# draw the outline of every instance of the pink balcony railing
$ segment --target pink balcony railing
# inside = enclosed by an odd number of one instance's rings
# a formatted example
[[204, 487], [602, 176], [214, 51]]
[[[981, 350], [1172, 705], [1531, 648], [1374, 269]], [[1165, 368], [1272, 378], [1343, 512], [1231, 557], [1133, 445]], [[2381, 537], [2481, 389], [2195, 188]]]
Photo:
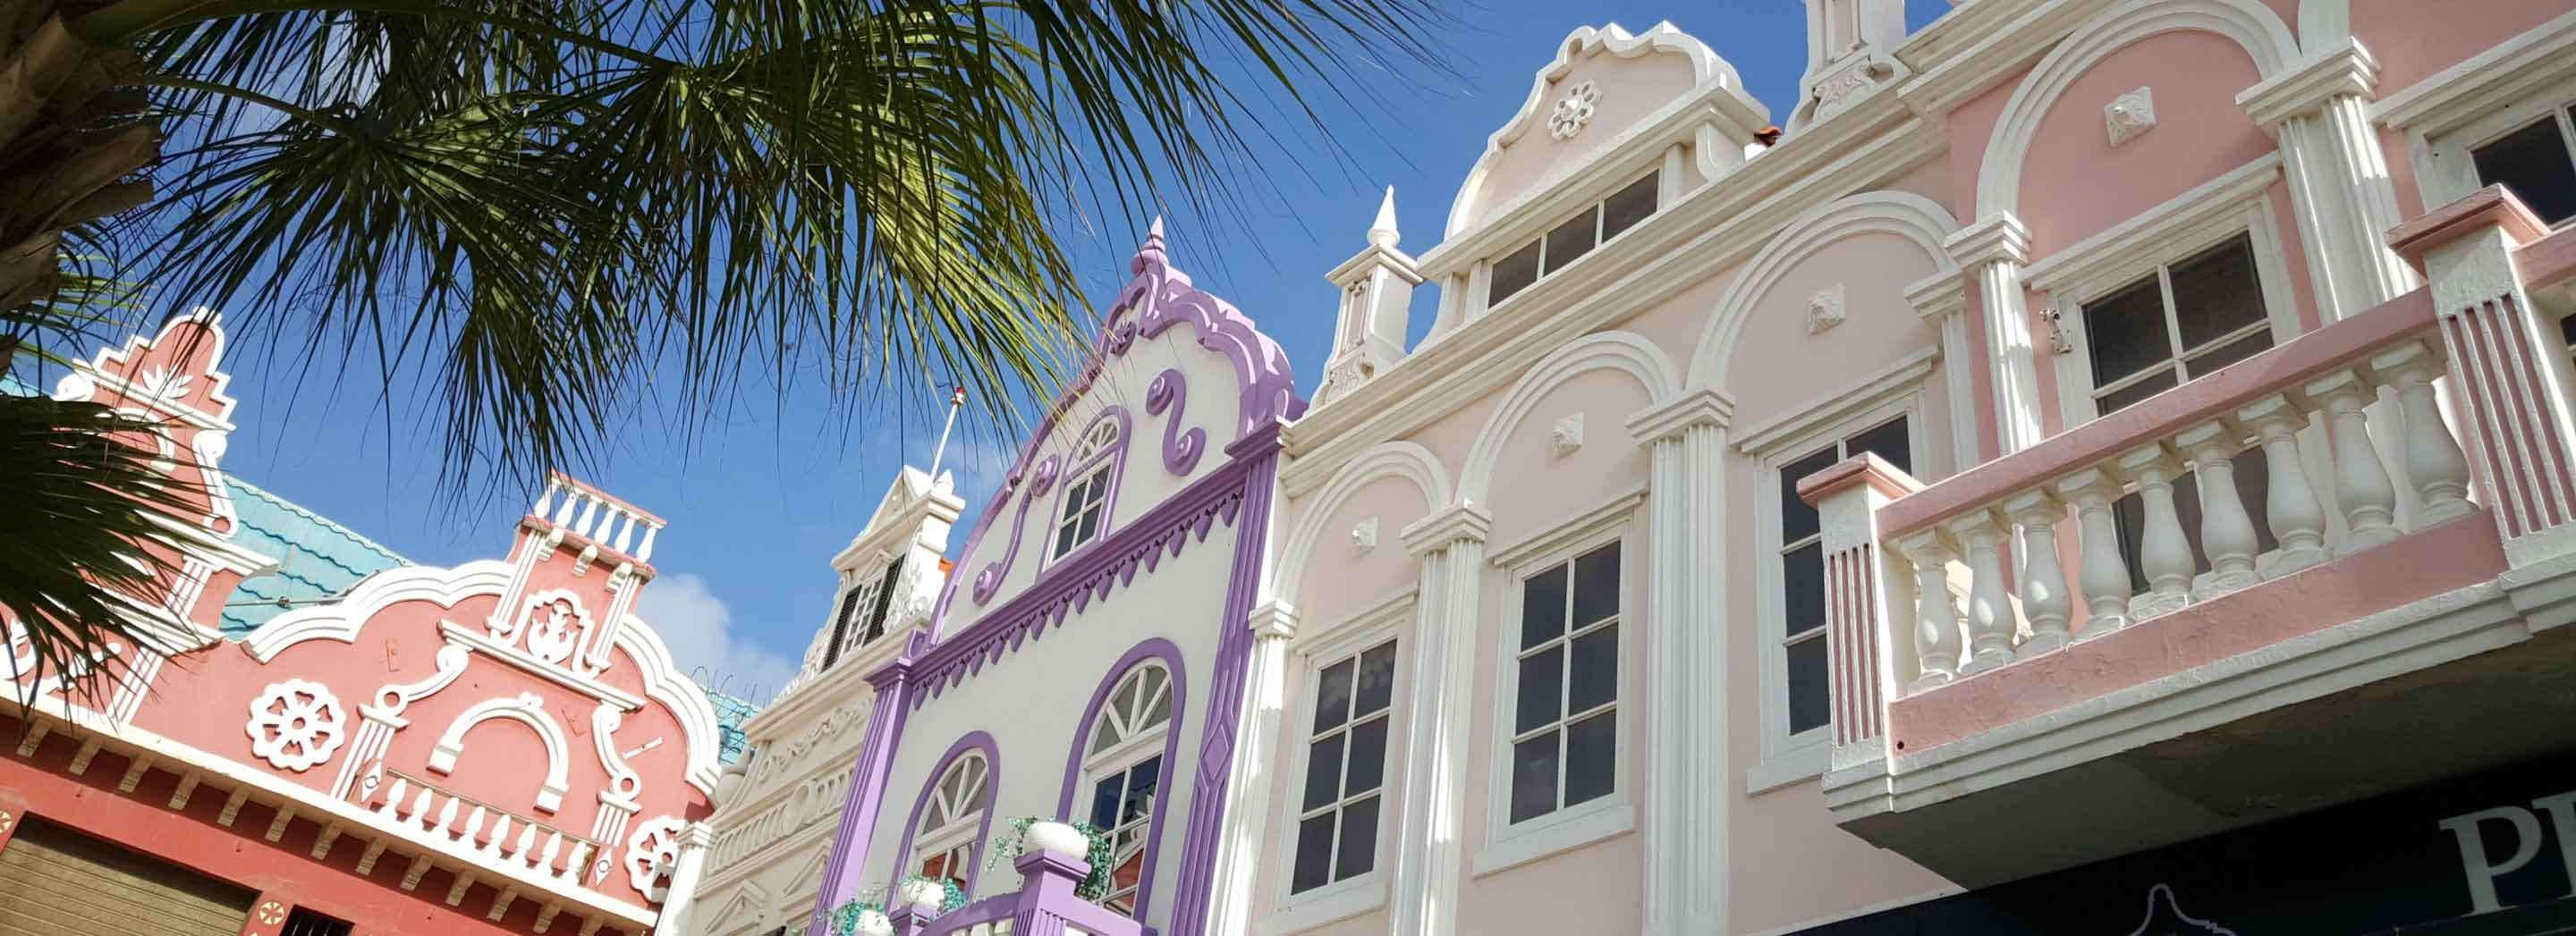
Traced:
[[[2552, 236], [2499, 189], [2490, 189], [2391, 231], [2392, 246], [2427, 272], [2430, 285], [2028, 448], [1926, 487], [1876, 459], [1858, 458], [1801, 481], [1801, 493], [1820, 508], [1824, 531], [1838, 768], [1896, 758], [2482, 581], [2511, 569], [2576, 553], [2576, 461], [2570, 458], [2572, 373], [2558, 322], [2529, 296], [2576, 274], [2576, 231]], [[2134, 494], [2141, 519], [2126, 550], [2115, 527], [2113, 503]], [[2186, 526], [2174, 486], [2188, 475], [2197, 480], [2198, 529]], [[2237, 466], [2257, 460], [2264, 470], [2240, 484]]]

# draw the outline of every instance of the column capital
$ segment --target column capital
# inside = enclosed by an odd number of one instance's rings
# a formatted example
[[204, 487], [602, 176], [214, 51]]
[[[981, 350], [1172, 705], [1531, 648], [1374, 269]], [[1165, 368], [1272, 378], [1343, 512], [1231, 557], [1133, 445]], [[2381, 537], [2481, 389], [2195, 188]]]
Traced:
[[1966, 291], [1969, 282], [1964, 270], [1953, 267], [1944, 269], [1913, 283], [1905, 288], [1904, 297], [1922, 319], [1936, 323], [1946, 317], [1963, 313], [1966, 305]]
[[1998, 212], [1985, 216], [1953, 233], [1945, 239], [1944, 246], [1954, 261], [1965, 269], [1996, 262], [2027, 263], [2029, 259], [2030, 233], [2026, 225], [2010, 212]]
[[1484, 542], [1490, 532], [1491, 513], [1478, 504], [1466, 500], [1441, 508], [1404, 528], [1401, 539], [1408, 554], [1419, 556], [1446, 548], [1459, 541]]
[[1285, 601], [1274, 599], [1254, 608], [1248, 616], [1248, 626], [1257, 640], [1291, 640], [1297, 633], [1299, 619], [1297, 611], [1293, 605]]
[[2253, 86], [2237, 96], [2237, 102], [2260, 127], [2275, 128], [2287, 120], [2316, 111], [2337, 97], [2352, 96], [2366, 101], [2374, 98], [2380, 68], [2374, 57], [2356, 40], [2347, 39], [2344, 45], [2312, 57], [2304, 63]]
[[1642, 444], [1657, 442], [1698, 426], [1708, 425], [1724, 431], [1731, 423], [1734, 400], [1723, 392], [1710, 388], [1700, 388], [1687, 391], [1671, 399], [1648, 405], [1627, 418], [1626, 425], [1633, 437]]
[[702, 849], [712, 848], [717, 834], [709, 822], [701, 821], [691, 823], [685, 827], [680, 836], [680, 842], [683, 847]]

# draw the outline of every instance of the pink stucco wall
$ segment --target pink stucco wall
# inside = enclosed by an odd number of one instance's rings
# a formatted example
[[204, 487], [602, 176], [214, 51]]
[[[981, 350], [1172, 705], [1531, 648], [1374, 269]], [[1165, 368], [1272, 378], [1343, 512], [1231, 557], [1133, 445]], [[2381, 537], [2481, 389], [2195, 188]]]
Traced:
[[[2234, 41], [2211, 33], [2181, 30], [2147, 37], [2111, 53], [2067, 87], [2039, 124], [2026, 154], [2017, 212], [2031, 230], [2035, 258], [2062, 249], [2276, 149], [2276, 145], [2233, 100], [2259, 79], [2251, 59]], [[2109, 142], [2102, 109], [2112, 100], [2139, 87], [2151, 87], [2157, 126], [2115, 148]]]
[[[1521, 136], [1495, 154], [1487, 166], [1485, 183], [1467, 214], [1473, 224], [1490, 219], [1497, 208], [1509, 205], [1543, 181], [1590, 156], [1630, 126], [1679, 97], [1694, 85], [1693, 67], [1685, 56], [1675, 53], [1651, 53], [1625, 59], [1601, 49], [1588, 56], [1581, 54], [1571, 70], [1548, 85]], [[1569, 139], [1559, 140], [1550, 134], [1546, 122], [1552, 107], [1570, 88], [1584, 81], [1592, 81], [1601, 92], [1589, 127]]]
[[2479, 0], [2467, 3], [2427, 3], [2420, 0], [2350, 0], [2353, 33], [2380, 63], [2380, 90], [2383, 95], [2401, 90], [2570, 10], [2563, 0]]

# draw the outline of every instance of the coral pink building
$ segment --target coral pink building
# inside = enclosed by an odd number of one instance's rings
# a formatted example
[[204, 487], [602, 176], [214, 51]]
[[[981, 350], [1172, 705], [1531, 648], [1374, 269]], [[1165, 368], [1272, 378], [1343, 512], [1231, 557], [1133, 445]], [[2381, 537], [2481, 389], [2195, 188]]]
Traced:
[[154, 639], [87, 662], [85, 673], [40, 673], [15, 621], [6, 621], [13, 693], [0, 709], [0, 893], [0, 932], [334, 936], [668, 932], [704, 861], [723, 728], [709, 700], [631, 609], [656, 572], [650, 563], [661, 519], [562, 475], [513, 529], [491, 531], [505, 556], [446, 569], [409, 565], [349, 532], [219, 474], [234, 407], [221, 366], [224, 331], [203, 312], [78, 365], [52, 392], [169, 420], [173, 469], [205, 484], [196, 522], [172, 531], [174, 577], [156, 594], [132, 596], [131, 615]]

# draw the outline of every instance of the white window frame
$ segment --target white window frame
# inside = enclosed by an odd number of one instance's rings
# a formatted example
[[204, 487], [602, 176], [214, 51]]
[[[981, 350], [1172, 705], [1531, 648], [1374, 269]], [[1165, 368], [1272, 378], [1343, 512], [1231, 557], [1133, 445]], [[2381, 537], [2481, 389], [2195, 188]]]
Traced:
[[[1783, 467], [1849, 436], [1899, 417], [1905, 418], [1914, 474], [1927, 479], [1943, 476], [1931, 472], [1924, 388], [1928, 375], [1894, 383], [1869, 381], [1810, 409], [1838, 414], [1826, 419], [1804, 420], [1797, 435], [1777, 435], [1751, 454], [1760, 459], [1761, 506], [1756, 509], [1757, 650], [1759, 655], [1761, 757], [1745, 774], [1746, 793], [1753, 795], [1820, 778], [1829, 765], [1833, 724], [1829, 697], [1827, 722], [1802, 732], [1789, 732], [1789, 690], [1784, 649], [1787, 643], [1782, 518], [1776, 504]], [[1829, 632], [1806, 639], [1829, 640]]]
[[[1470, 875], [1484, 876], [1602, 841], [1635, 829], [1634, 776], [1629, 765], [1636, 755], [1638, 713], [1648, 704], [1641, 698], [1636, 651], [1641, 631], [1638, 566], [1645, 556], [1645, 543], [1632, 535], [1644, 497], [1642, 489], [1623, 494], [1556, 527], [1514, 545], [1495, 550], [1489, 562], [1505, 571], [1505, 586], [1493, 639], [1494, 703], [1486, 717], [1491, 721], [1485, 842], [1471, 861]], [[1510, 822], [1511, 749], [1517, 700], [1517, 644], [1524, 580], [1613, 542], [1621, 545], [1618, 625], [1620, 633], [1613, 788], [1609, 794], [1517, 823]]]
[[[1527, 240], [1513, 242], [1510, 248], [1478, 262], [1476, 280], [1480, 307], [1487, 310], [1500, 308], [1532, 290], [1572, 265], [1611, 245], [1617, 239], [1641, 227], [1670, 205], [1663, 197], [1665, 167], [1659, 163], [1641, 175], [1630, 176], [1588, 203], [1575, 214], [1564, 216], [1542, 227]], [[1603, 237], [1607, 200], [1628, 190], [1631, 186], [1652, 180], [1657, 190], [1656, 207], [1649, 214], [1616, 235]], [[1551, 270], [1547, 258], [1546, 239], [1553, 231], [1576, 218], [1582, 212], [1589, 212], [1593, 221], [1594, 244], [1581, 255]], [[1498, 261], [1534, 244], [1538, 245], [1537, 272], [1532, 281], [1510, 296], [1497, 300], [1491, 296], [1493, 267]]]
[[[1404, 745], [1408, 735], [1409, 675], [1414, 653], [1412, 625], [1419, 590], [1409, 586], [1373, 606], [1294, 639], [1290, 647], [1302, 694], [1288, 712], [1304, 711], [1304, 720], [1286, 719], [1287, 755], [1277, 812], [1279, 827], [1272, 910], [1258, 929], [1262, 933], [1285, 934], [1320, 927], [1379, 909], [1386, 903], [1391, 844], [1400, 832]], [[1312, 736], [1312, 715], [1324, 669], [1390, 640], [1396, 644], [1396, 680], [1390, 706], [1387, 767], [1379, 792], [1381, 803], [1375, 862], [1368, 872], [1302, 892], [1292, 892], [1296, 848], [1295, 831], [1302, 816], [1302, 794]]]
[[[972, 750], [956, 758], [934, 781], [931, 790], [931, 803], [940, 804], [949, 813], [948, 821], [934, 829], [924, 830], [917, 825], [910, 831], [912, 842], [903, 875], [917, 875], [923, 864], [932, 858], [962, 849], [966, 852], [967, 872], [965, 878], [970, 891], [978, 870], [973, 865], [983, 818], [990, 807], [991, 796], [986, 795], [996, 781], [990, 761], [978, 750]], [[975, 787], [961, 791], [964, 795], [957, 801], [947, 801], [941, 792], [947, 781], [971, 763], [983, 765], [983, 773]], [[961, 802], [973, 807], [961, 813], [958, 808]]]
[[[2529, 92], [2527, 96], [2510, 104], [2484, 111], [2437, 135], [2410, 134], [2410, 149], [2417, 171], [2418, 187], [2428, 211], [2484, 188], [2474, 161], [2474, 151], [2547, 117], [2553, 117], [2570, 152], [2571, 171], [2576, 171], [2576, 113], [2576, 78]], [[2576, 222], [2576, 218], [2559, 221], [2559, 229]]]
[[[1179, 714], [1177, 704], [1159, 722], [1140, 729], [1133, 728], [1106, 751], [1084, 753], [1081, 782], [1076, 787], [1085, 822], [1089, 820], [1088, 810], [1098, 783], [1113, 773], [1124, 779], [1128, 771], [1148, 759], [1163, 757], [1173, 717]], [[1148, 659], [1132, 666], [1119, 676], [1083, 738], [1086, 749], [1095, 743], [1101, 729], [1117, 709], [1117, 698], [1131, 680], [1141, 680], [1148, 671], [1162, 671], [1164, 678], [1158, 696], [1141, 696], [1137, 713], [1149, 712], [1156, 697], [1171, 701], [1174, 684], [1170, 669], [1161, 659]], [[1145, 815], [1133, 821], [1141, 853], [1148, 867], [1156, 858], [1152, 822], [1168, 805], [1173, 781], [1172, 766], [1167, 759], [1157, 765], [1156, 791]], [[1114, 851], [1118, 831], [1131, 825], [1123, 822], [1101, 830], [1113, 841], [1112, 870], [1124, 859]], [[1117, 893], [1113, 879], [1111, 892], [1097, 902], [1106, 910], [1109, 899]], [[1139, 905], [1136, 916], [1142, 918], [1145, 908]], [[1121, 794], [1123, 800], [1125, 785], [1122, 781]]]
[[[1117, 458], [1113, 456], [1101, 460], [1082, 476], [1065, 478], [1046, 531], [1049, 563], [1060, 561], [1105, 537], [1109, 531], [1109, 514], [1115, 487]], [[1073, 525], [1095, 507], [1099, 512], [1099, 519], [1091, 534], [1068, 544], [1063, 543], [1061, 537], [1066, 527]], [[1074, 500], [1077, 486], [1096, 481], [1097, 500], [1087, 502], [1084, 510], [1068, 515], [1065, 509], [1079, 503]]]

